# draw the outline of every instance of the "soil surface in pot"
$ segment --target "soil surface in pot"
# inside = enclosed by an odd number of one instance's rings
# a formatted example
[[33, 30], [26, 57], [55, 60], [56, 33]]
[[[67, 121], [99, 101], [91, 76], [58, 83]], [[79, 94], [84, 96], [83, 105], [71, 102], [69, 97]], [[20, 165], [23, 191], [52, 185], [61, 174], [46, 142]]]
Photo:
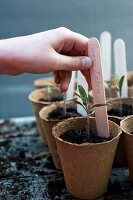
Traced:
[[48, 118], [49, 120], [53, 119], [51, 120], [59, 120], [66, 119], [72, 117], [76, 117], [81, 116], [79, 113], [78, 114], [75, 108], [69, 108], [69, 106], [66, 110], [66, 115], [64, 115], [64, 109], [60, 107], [58, 107], [58, 108], [49, 113]]
[[89, 132], [89, 135], [88, 133], [85, 129], [77, 133], [75, 130], [71, 130], [63, 133], [63, 134], [60, 135], [60, 138], [65, 141], [72, 143], [80, 144], [85, 143], [100, 143], [108, 141], [112, 139], [113, 137], [110, 136], [109, 138], [106, 138], [98, 136], [92, 133], [92, 131]]
[[122, 117], [126, 116], [131, 115], [133, 114], [133, 109], [132, 105], [122, 104], [122, 109], [120, 109], [120, 105], [118, 108], [118, 106], [114, 108], [112, 108], [112, 109], [108, 111], [108, 115]]
[[55, 96], [51, 96], [48, 98], [40, 98], [39, 101], [44, 102], [51, 102], [62, 101], [63, 99], [64, 98], [60, 96], [56, 97], [58, 96], [53, 97]]
[[[77, 198], [72, 197], [67, 191], [65, 184], [64, 179], [63, 173], [55, 168], [53, 164], [51, 156], [48, 149], [47, 145], [44, 145], [40, 137], [36, 132], [36, 125], [33, 121], [29, 122], [18, 124], [18, 122], [13, 122], [9, 120], [6, 120], [1, 123], [0, 121], [0, 200], [77, 200]], [[102, 197], [97, 200], [133, 200], [133, 189], [131, 184], [129, 180], [129, 176], [124, 175], [128, 173], [122, 169], [118, 174], [118, 169], [114, 169], [111, 176], [107, 193]], [[27, 121], [27, 119], [24, 120]]]

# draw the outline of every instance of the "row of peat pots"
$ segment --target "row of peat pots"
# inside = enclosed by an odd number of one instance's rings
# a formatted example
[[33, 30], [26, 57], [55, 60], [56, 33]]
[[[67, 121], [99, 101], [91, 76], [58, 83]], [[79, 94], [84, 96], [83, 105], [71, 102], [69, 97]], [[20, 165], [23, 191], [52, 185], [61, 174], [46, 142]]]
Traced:
[[[131, 178], [133, 181], [133, 134], [133, 118], [132, 114], [133, 110], [133, 103], [132, 98], [124, 98], [120, 99], [116, 98], [108, 99], [109, 106], [108, 111], [110, 138], [102, 138], [97, 136], [97, 133], [94, 114], [88, 118], [81, 116], [77, 111], [77, 105], [72, 101], [67, 101], [66, 106], [67, 113], [64, 114], [64, 106], [62, 93], [56, 88], [52, 87], [50, 93], [48, 93], [48, 88], [43, 85], [42, 89], [37, 89], [30, 94], [29, 98], [32, 103], [33, 109], [36, 117], [38, 130], [44, 141], [44, 143], [48, 144], [55, 166], [59, 170], [63, 170], [66, 186], [69, 193], [73, 196], [82, 199], [95, 199], [102, 196], [107, 190], [109, 178], [111, 173], [112, 167], [121, 167], [128, 166]], [[49, 80], [45, 82], [51, 82], [50, 78]]]

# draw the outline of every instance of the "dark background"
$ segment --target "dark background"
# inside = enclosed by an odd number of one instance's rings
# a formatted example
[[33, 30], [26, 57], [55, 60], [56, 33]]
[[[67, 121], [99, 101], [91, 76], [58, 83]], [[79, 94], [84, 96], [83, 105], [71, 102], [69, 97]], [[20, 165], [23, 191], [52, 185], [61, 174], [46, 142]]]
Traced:
[[[25, 35], [50, 29], [62, 26], [64, 26], [89, 37], [93, 36], [99, 38], [100, 33], [106, 30], [111, 32], [113, 41], [117, 38], [121, 38], [125, 40], [127, 51], [127, 60], [128, 70], [133, 70], [133, 12], [133, 1], [129, 0], [114, 0], [110, 1], [106, 0], [41, 0], [0, 0], [0, 39], [18, 36]], [[4, 75], [0, 75], [0, 118], [3, 118], [32, 115], [32, 109], [27, 97], [29, 93], [33, 90], [33, 80], [34, 80], [45, 75], [33, 75], [26, 74], [15, 77]]]

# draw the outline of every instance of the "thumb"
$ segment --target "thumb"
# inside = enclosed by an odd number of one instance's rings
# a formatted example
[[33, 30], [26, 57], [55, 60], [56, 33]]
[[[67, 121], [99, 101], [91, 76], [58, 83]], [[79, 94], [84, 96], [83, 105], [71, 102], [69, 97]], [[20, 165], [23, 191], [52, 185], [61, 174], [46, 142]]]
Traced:
[[91, 67], [92, 63], [92, 61], [90, 57], [84, 56], [71, 56], [59, 55], [58, 70], [74, 71], [88, 69]]

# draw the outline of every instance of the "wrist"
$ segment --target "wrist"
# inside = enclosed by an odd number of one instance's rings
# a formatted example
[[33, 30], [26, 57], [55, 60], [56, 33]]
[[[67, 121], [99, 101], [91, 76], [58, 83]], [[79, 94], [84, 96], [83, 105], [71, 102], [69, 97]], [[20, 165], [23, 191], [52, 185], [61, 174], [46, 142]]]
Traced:
[[14, 38], [12, 39], [10, 39], [0, 40], [0, 73], [2, 74], [17, 75], [23, 73], [21, 70], [20, 65], [20, 60], [18, 58], [17, 51], [14, 41], [13, 42], [11, 41], [16, 39]]

